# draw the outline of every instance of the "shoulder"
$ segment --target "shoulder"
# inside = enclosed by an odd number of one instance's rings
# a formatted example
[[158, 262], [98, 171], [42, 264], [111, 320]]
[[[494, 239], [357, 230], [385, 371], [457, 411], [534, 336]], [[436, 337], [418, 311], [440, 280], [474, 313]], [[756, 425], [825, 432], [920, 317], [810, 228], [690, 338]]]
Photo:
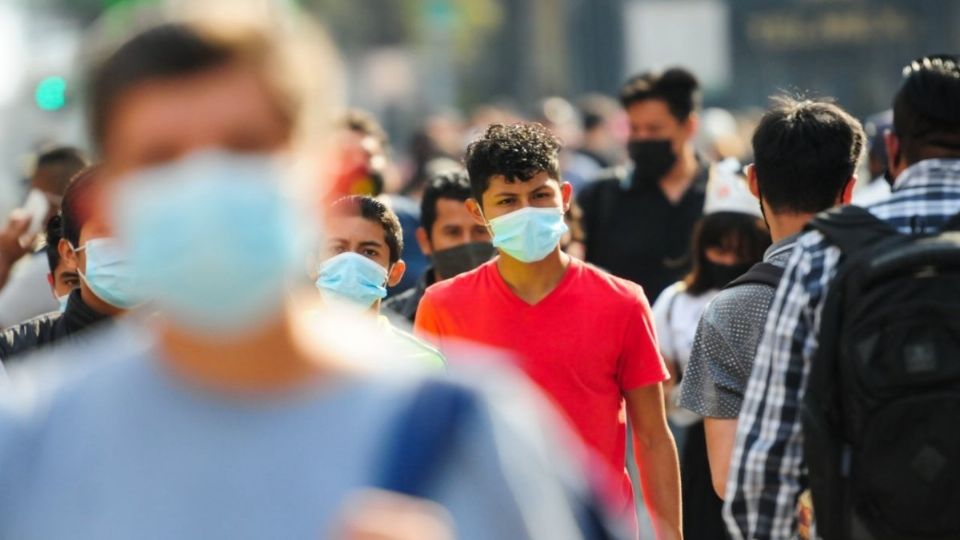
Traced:
[[589, 263], [574, 258], [572, 264], [579, 273], [577, 287], [597, 299], [598, 303], [605, 305], [616, 305], [635, 306], [639, 304], [648, 305], [648, 300], [641, 286], [631, 281], [613, 275]]
[[34, 346], [47, 341], [54, 326], [60, 319], [62, 315], [58, 310], [38, 316], [6, 329], [0, 335], [0, 359], [6, 360], [8, 356], [19, 352], [21, 348]]
[[387, 299], [383, 303], [383, 307], [402, 314], [408, 302], [416, 295], [416, 288], [410, 288], [403, 292]]
[[477, 288], [485, 286], [491, 278], [491, 272], [496, 272], [496, 257], [494, 259], [470, 271], [434, 284], [426, 289], [422, 302], [430, 303], [443, 302], [459, 298], [465, 291], [476, 292]]
[[594, 180], [585, 185], [581, 191], [579, 196], [588, 198], [597, 193], [612, 190], [619, 190], [622, 182], [626, 175], [626, 169], [623, 167], [611, 167], [600, 170], [596, 175]]

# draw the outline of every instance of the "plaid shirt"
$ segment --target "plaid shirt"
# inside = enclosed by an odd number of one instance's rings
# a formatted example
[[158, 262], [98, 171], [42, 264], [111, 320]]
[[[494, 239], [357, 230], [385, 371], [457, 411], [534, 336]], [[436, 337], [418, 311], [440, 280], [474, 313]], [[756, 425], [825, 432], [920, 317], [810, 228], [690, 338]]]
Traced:
[[[821, 314], [830, 282], [836, 274], [841, 257], [840, 249], [828, 243], [820, 233], [814, 231], [802, 235], [793, 253], [771, 307], [740, 413], [733, 457], [729, 474], [723, 514], [732, 536], [738, 539], [786, 539], [796, 537], [796, 512], [798, 496], [807, 486], [807, 472], [804, 464], [800, 408], [810, 370], [811, 360], [817, 347]], [[917, 232], [934, 233], [951, 217], [960, 212], [960, 160], [931, 159], [916, 163], [900, 175], [890, 199], [868, 208], [874, 215], [886, 221], [903, 233]]]

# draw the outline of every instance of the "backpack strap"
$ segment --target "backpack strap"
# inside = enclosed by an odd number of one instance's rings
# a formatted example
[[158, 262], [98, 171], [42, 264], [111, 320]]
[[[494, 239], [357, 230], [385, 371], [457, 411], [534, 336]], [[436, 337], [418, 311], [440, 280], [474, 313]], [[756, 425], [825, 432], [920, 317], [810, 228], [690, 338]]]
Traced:
[[859, 206], [847, 205], [820, 213], [807, 224], [805, 230], [816, 230], [822, 233], [830, 243], [840, 248], [844, 253], [848, 254], [882, 239], [899, 233], [894, 228], [865, 209]]
[[461, 433], [460, 427], [476, 407], [474, 394], [459, 385], [429, 379], [417, 390], [410, 405], [402, 411], [393, 431], [386, 440], [384, 457], [379, 464], [380, 468], [374, 480], [377, 488], [417, 497], [426, 497], [432, 485], [433, 474], [448, 455]]
[[727, 284], [723, 289], [727, 289], [747, 284], [762, 284], [776, 289], [779, 285], [784, 273], [784, 268], [769, 262], [759, 262], [751, 267], [747, 272]]

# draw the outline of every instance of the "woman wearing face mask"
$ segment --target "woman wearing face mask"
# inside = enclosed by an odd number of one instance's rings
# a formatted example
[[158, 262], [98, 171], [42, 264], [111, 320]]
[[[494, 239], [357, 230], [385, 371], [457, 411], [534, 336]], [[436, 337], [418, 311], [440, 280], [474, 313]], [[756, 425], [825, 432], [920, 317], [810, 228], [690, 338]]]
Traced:
[[140, 301], [133, 285], [126, 259], [116, 247], [116, 242], [106, 234], [102, 221], [96, 213], [99, 206], [95, 201], [97, 189], [102, 180], [102, 168], [92, 165], [78, 173], [70, 182], [65, 192], [60, 216], [62, 235], [57, 246], [62, 264], [76, 269], [80, 284], [62, 300], [63, 306], [60, 310], [29, 320], [4, 332], [0, 337], [0, 359], [5, 362], [20, 355], [65, 339], [73, 339], [88, 329], [106, 323]]
[[750, 195], [742, 179], [715, 171], [706, 195], [705, 216], [695, 225], [691, 242], [692, 270], [684, 279], [665, 289], [653, 306], [654, 317], [660, 350], [672, 374], [671, 383], [667, 393], [670, 426], [674, 433], [679, 451], [683, 492], [684, 538], [726, 538], [721, 515], [722, 502], [713, 491], [706, 451], [702, 418], [676, 404], [685, 369], [689, 360], [700, 316], [708, 303], [722, 288], [759, 262], [770, 243], [769, 234], [762, 220], [758, 201]]

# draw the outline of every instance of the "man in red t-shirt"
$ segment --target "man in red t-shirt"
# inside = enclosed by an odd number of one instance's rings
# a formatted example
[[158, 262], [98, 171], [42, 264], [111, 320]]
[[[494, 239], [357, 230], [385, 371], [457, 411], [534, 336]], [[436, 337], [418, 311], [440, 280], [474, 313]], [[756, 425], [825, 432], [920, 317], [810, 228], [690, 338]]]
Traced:
[[512, 352], [522, 370], [556, 402], [584, 440], [615, 471], [622, 471], [624, 484], [622, 503], [626, 506], [633, 497], [625, 469], [625, 403], [635, 434], [636, 456], [646, 502], [659, 538], [680, 538], [680, 490], [676, 447], [666, 423], [661, 384], [668, 376], [658, 351], [649, 304], [641, 288], [564, 254], [559, 241], [567, 229], [563, 217], [571, 202], [572, 186], [559, 180], [558, 161], [559, 141], [540, 124], [519, 124], [508, 126], [494, 125], [467, 149], [466, 163], [474, 197], [466, 203], [474, 219], [490, 228], [500, 257], [472, 271], [430, 287], [421, 302], [415, 325], [416, 332], [444, 349], [469, 340]]

